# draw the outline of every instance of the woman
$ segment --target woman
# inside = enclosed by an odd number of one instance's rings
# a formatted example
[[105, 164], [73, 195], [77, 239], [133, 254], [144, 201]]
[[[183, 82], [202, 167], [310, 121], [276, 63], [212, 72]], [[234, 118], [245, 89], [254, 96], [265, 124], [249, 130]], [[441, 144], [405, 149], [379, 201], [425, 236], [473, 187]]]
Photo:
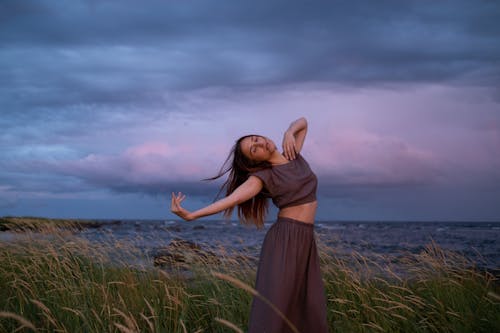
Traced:
[[307, 122], [305, 118], [301, 118], [291, 123], [283, 138], [283, 154], [278, 151], [273, 141], [268, 138], [257, 135], [244, 136], [237, 141], [224, 165], [231, 161], [230, 167], [223, 167], [215, 179], [229, 172], [229, 177], [220, 190], [226, 188], [226, 197], [192, 213], [180, 206], [185, 197], [182, 193], [172, 194], [171, 211], [187, 221], [224, 211], [226, 216], [230, 216], [235, 206], [238, 206], [238, 216], [244, 224], [253, 223], [262, 228], [267, 208], [267, 198], [271, 197], [273, 202], [279, 209], [277, 222], [272, 225], [266, 234], [261, 250], [255, 288], [262, 296], [275, 306], [271, 306], [258, 297], [254, 297], [250, 314], [249, 333], [302, 332], [327, 333], [326, 301], [315, 240], [314, 231], [314, 220], [317, 207], [316, 195], [317, 179], [300, 153], [307, 133]]

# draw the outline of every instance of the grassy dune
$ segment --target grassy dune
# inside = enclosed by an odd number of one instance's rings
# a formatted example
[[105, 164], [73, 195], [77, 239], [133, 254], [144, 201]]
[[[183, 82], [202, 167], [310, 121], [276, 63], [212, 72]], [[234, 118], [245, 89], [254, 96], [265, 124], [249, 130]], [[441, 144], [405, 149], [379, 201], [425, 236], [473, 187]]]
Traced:
[[[162, 271], [149, 265], [139, 268], [118, 260], [118, 256], [140, 256], [138, 250], [127, 244], [113, 241], [101, 246], [75, 237], [68, 238], [62, 234], [53, 233], [51, 238], [35, 238], [0, 244], [0, 332], [167, 332], [238, 332], [246, 330], [255, 274], [255, 262], [234, 253], [221, 254], [217, 263], [200, 260], [189, 265], [189, 275], [183, 266]], [[408, 275], [404, 278], [395, 273], [391, 262], [375, 262], [355, 253], [348, 259], [339, 259], [333, 250], [320, 246], [321, 263], [328, 300], [328, 316], [331, 332], [500, 332], [500, 288], [496, 279], [492, 274], [475, 269], [474, 264], [458, 254], [442, 250], [435, 244], [429, 244], [425, 251], [417, 255], [408, 254], [397, 264]]]
[[87, 227], [95, 227], [99, 225], [96, 222], [88, 220], [66, 219], [55, 219], [36, 217], [8, 217], [0, 217], [0, 231], [46, 231], [62, 229], [69, 230], [80, 230]]

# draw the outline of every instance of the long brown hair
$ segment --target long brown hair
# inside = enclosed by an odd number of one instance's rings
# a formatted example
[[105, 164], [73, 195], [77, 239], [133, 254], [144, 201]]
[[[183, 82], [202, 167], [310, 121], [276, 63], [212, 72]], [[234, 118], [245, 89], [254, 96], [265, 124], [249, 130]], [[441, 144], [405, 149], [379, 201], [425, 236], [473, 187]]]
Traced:
[[[253, 161], [245, 156], [241, 148], [241, 144], [242, 140], [253, 135], [247, 135], [238, 139], [232, 148], [230, 153], [216, 176], [205, 180], [214, 180], [219, 178], [229, 172], [229, 176], [220, 189], [216, 197], [218, 198], [225, 188], [226, 190], [226, 196], [230, 195], [235, 189], [247, 180], [251, 172], [271, 167], [270, 163], [266, 161], [260, 162]], [[254, 224], [259, 228], [263, 227], [264, 223], [264, 219], [267, 213], [269, 204], [268, 201], [268, 195], [264, 189], [252, 198], [242, 203], [238, 204], [238, 218], [244, 224]], [[224, 217], [229, 218], [234, 210], [234, 206], [224, 210]]]

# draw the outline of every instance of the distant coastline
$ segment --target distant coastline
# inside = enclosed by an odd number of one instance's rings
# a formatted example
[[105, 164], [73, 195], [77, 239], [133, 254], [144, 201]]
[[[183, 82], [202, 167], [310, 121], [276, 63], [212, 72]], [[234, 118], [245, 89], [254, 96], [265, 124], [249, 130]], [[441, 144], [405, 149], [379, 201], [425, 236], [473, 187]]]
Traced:
[[97, 221], [86, 219], [61, 219], [27, 216], [4, 216], [0, 218], [0, 231], [22, 231], [29, 230], [34, 231], [49, 230], [50, 228], [76, 230], [81, 230], [85, 228], [95, 228], [100, 226], [102, 224]]

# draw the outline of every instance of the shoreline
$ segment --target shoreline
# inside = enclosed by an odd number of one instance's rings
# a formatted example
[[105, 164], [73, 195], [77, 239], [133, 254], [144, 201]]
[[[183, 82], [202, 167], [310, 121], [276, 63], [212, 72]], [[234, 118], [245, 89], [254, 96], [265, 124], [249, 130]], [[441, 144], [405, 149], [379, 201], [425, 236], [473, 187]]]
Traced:
[[87, 228], [98, 228], [102, 226], [102, 223], [97, 221], [85, 219], [56, 219], [40, 217], [26, 216], [4, 216], [0, 218], [0, 232], [11, 231], [49, 231], [53, 229], [80, 230]]

